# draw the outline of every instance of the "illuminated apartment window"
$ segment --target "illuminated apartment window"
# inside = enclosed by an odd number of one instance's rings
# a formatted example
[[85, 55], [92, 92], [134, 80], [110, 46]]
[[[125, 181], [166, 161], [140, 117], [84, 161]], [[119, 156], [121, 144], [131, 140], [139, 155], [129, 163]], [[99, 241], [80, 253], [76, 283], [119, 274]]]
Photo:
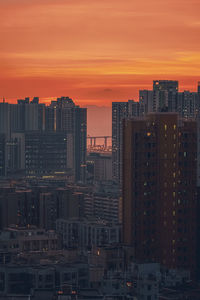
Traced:
[[187, 155], [187, 152], [184, 152], [184, 157], [188, 156]]
[[172, 244], [175, 244], [175, 240], [172, 240]]
[[176, 128], [176, 125], [174, 123], [173, 127], [175, 131]]
[[173, 173], [173, 177], [175, 178], [176, 177], [176, 173], [174, 171]]
[[165, 124], [164, 127], [165, 130], [167, 130], [167, 124]]
[[175, 191], [174, 193], [173, 191], [173, 197], [177, 196], [176, 195]]
[[173, 210], [173, 216], [177, 215], [176, 214], [175, 210], [174, 212]]
[[147, 136], [151, 136], [151, 132], [147, 132]]

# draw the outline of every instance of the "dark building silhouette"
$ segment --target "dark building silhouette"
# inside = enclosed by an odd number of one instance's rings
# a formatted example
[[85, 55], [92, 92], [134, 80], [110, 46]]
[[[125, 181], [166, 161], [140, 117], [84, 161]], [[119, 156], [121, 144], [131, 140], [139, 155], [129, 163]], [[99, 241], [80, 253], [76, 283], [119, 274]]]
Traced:
[[194, 272], [196, 265], [196, 210], [197, 206], [196, 199], [197, 150], [197, 126], [195, 121], [186, 121], [178, 119], [178, 114], [174, 113], [153, 113], [142, 119], [130, 119], [124, 121], [123, 174], [123, 238], [125, 244], [134, 246], [135, 250], [135, 258], [144, 261], [158, 262], [167, 267], [172, 268], [181, 268], [190, 270]]

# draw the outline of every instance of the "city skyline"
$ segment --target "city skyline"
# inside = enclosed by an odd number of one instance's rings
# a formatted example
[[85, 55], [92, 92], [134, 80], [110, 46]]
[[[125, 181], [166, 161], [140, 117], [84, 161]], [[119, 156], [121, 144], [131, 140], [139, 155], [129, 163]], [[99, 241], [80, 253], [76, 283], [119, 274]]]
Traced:
[[195, 84], [199, 79], [199, 70], [200, 58], [198, 49], [199, 45], [197, 38], [200, 28], [198, 12], [200, 8], [200, 1], [175, 1], [169, 0], [164, 3], [155, 0], [147, 1], [127, 1], [125, 6], [121, 1], [79, 1], [74, 2], [61, 0], [57, 1], [48, 0], [44, 3], [40, 0], [35, 1], [13, 0], [7, 1], [1, 0], [2, 17], [0, 33], [1, 41], [1, 71], [0, 96], [12, 101], [17, 98], [22, 98], [28, 95], [32, 96], [39, 95], [43, 100], [62, 95], [68, 95], [76, 100], [81, 105], [111, 105], [112, 101], [137, 98], [138, 90], [142, 87], [149, 90], [153, 79], [164, 79], [179, 80], [182, 89], [195, 90]]
[[146, 300], [177, 299], [200, 300], [200, 50], [200, 18], [200, 0], [128, 0], [124, 2], [120, 0], [0, 0], [1, 15], [0, 38], [0, 264], [0, 300], [18, 300], [22, 299], [37, 300], [93, 300]]

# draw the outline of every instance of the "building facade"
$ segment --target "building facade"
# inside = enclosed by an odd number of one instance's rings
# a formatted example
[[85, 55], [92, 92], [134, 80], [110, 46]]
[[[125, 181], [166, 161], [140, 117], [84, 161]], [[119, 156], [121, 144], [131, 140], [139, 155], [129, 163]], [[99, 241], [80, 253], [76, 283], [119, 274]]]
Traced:
[[196, 210], [197, 206], [196, 199], [197, 149], [197, 126], [195, 121], [184, 121], [179, 119], [177, 113], [158, 113], [149, 115], [144, 119], [139, 119], [125, 120], [124, 125], [124, 152], [123, 161], [124, 165], [123, 174], [123, 235], [124, 243], [135, 247], [135, 253], [136, 259], [140, 259], [146, 261], [158, 262], [170, 268], [182, 268], [194, 271], [196, 262]]

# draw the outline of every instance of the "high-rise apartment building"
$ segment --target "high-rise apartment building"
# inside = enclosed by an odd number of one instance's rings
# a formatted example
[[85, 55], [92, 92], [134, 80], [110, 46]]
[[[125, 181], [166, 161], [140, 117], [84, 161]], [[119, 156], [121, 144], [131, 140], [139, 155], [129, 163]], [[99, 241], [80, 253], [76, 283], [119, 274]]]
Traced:
[[178, 81], [166, 80], [157, 80], [153, 81], [153, 111], [155, 112], [159, 112], [164, 111], [173, 112], [177, 111], [177, 107], [178, 87]]
[[5, 161], [6, 163], [5, 157], [6, 153], [4, 152], [6, 152], [6, 148], [5, 145], [6, 147], [5, 138], [5, 134], [0, 134], [0, 177], [5, 176], [6, 174], [6, 168]]
[[146, 114], [154, 111], [153, 102], [153, 91], [151, 90], [140, 90], [139, 92], [139, 96], [140, 112], [140, 116], [145, 116]]
[[71, 149], [71, 166], [74, 170], [74, 175], [75, 181], [80, 181], [84, 182], [86, 174], [86, 150], [87, 128], [87, 108], [81, 108], [74, 103], [73, 100], [68, 97], [62, 97], [57, 99], [57, 101], [52, 101], [50, 106], [46, 106], [46, 117], [45, 122], [47, 129], [51, 131], [58, 132], [62, 131], [68, 134], [68, 149]]
[[57, 174], [61, 174], [65, 175], [67, 171], [67, 135], [63, 132], [56, 133], [54, 132], [44, 132], [32, 131], [25, 133], [25, 163], [26, 175], [29, 177], [43, 177], [54, 176]]
[[200, 111], [200, 101], [199, 94], [196, 92], [185, 91], [183, 92], [179, 92], [178, 94], [177, 111], [182, 118], [189, 119], [196, 119]]
[[122, 180], [122, 155], [123, 135], [122, 128], [123, 123], [123, 119], [131, 116], [135, 116], [135, 117], [139, 115], [139, 110], [138, 105], [140, 104], [132, 100], [130, 100], [126, 102], [112, 102], [112, 174], [113, 180], [121, 184]]
[[180, 120], [177, 113], [154, 113], [146, 116], [146, 118], [124, 120], [123, 175], [123, 239], [125, 244], [134, 246], [135, 250], [135, 258], [139, 260], [146, 261], [158, 262], [169, 268], [181, 268], [190, 270], [194, 273], [196, 261], [196, 190], [197, 158], [197, 126], [195, 121]]

